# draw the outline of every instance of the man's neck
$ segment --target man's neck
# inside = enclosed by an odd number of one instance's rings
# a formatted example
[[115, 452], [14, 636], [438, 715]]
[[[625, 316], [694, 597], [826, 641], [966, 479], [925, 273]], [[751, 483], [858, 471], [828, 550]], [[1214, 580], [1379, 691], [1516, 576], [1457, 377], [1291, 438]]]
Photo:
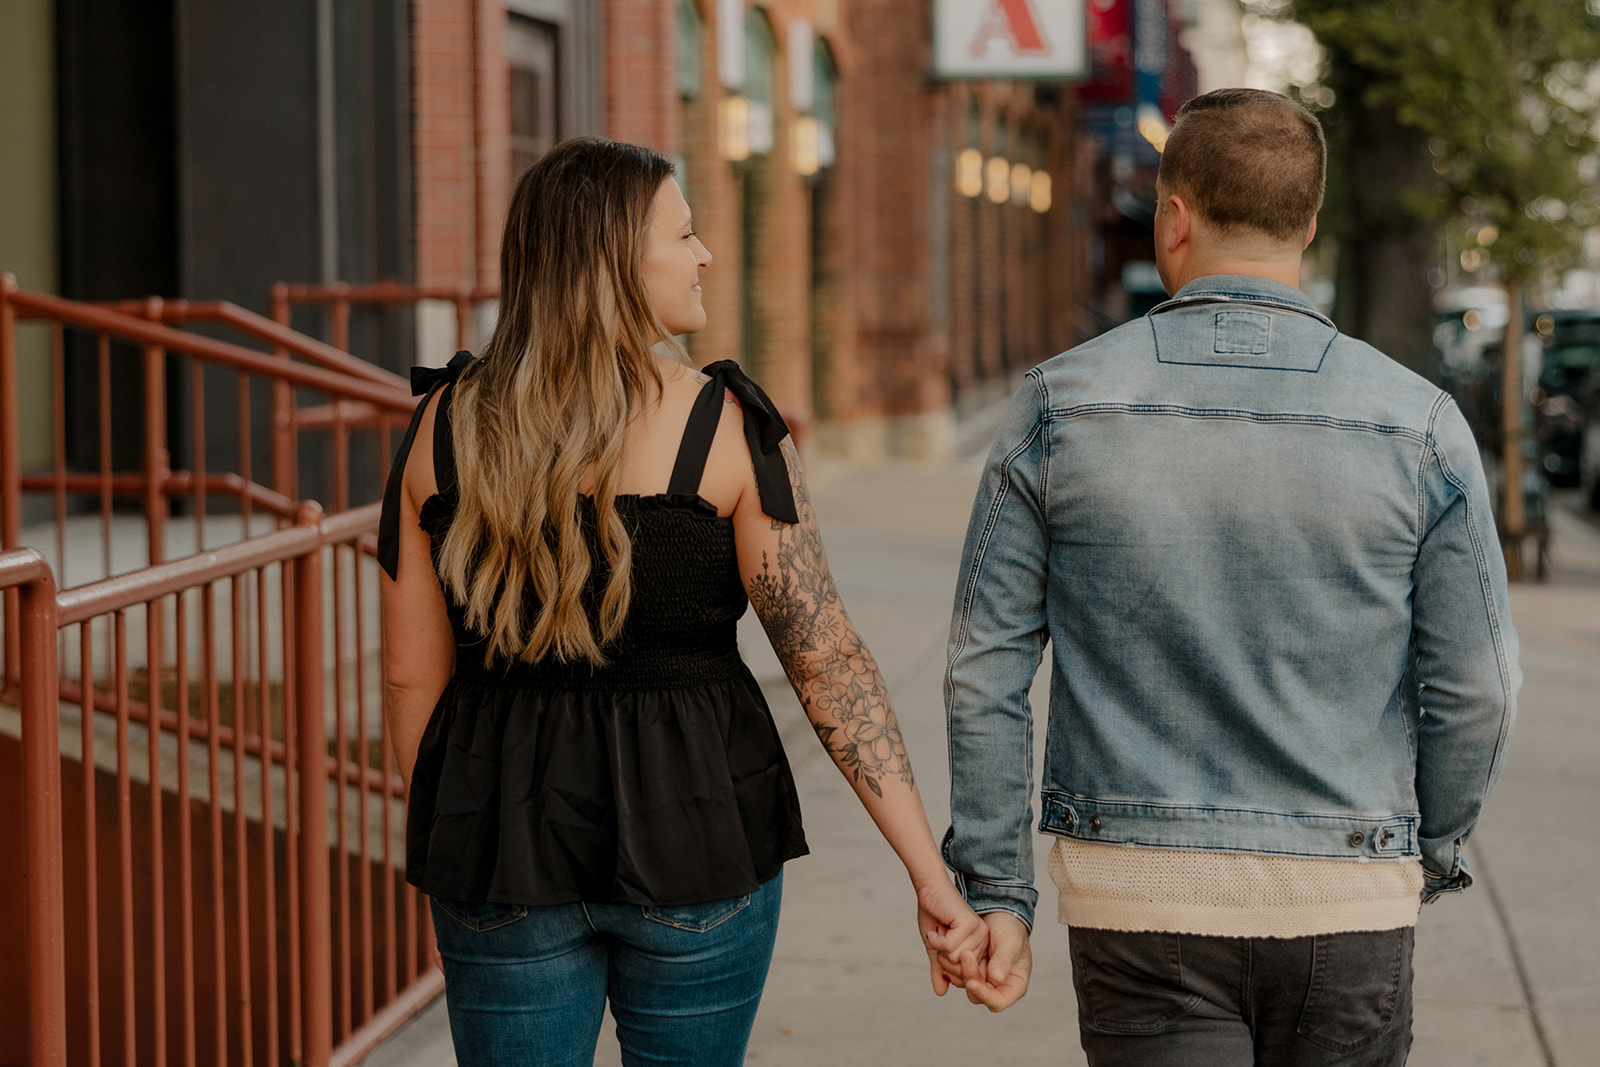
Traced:
[[1233, 275], [1262, 278], [1297, 288], [1300, 282], [1301, 258], [1298, 254], [1289, 259], [1283, 256], [1258, 258], [1246, 255], [1217, 255], [1194, 258], [1184, 264], [1183, 268], [1173, 280], [1174, 292], [1191, 282], [1200, 278], [1216, 275]]

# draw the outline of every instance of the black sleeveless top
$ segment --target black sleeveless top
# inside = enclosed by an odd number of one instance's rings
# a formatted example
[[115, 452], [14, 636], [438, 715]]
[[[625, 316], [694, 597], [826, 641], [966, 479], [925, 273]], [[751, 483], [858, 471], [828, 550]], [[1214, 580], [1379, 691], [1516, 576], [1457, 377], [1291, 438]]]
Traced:
[[[762, 692], [739, 655], [735, 627], [747, 604], [736, 560], [732, 522], [696, 493], [727, 388], [740, 398], [765, 512], [795, 522], [792, 493], [777, 444], [787, 432], [767, 397], [728, 360], [705, 369], [712, 376], [693, 407], [667, 493], [618, 496], [617, 507], [632, 540], [632, 599], [625, 624], [600, 668], [584, 662], [484, 662], [482, 636], [465, 628], [463, 606], [445, 597], [457, 646], [454, 675], [441, 696], [421, 740], [410, 791], [407, 828], [407, 879], [428, 894], [453, 899], [544, 905], [578, 901], [671, 905], [704, 902], [749, 892], [778, 873], [784, 861], [807, 853], [793, 778]], [[435, 472], [441, 490], [423, 503], [419, 519], [437, 551], [456, 509], [449, 411], [453, 381], [471, 357], [460, 353], [447, 370], [413, 376], [414, 385], [446, 389], [435, 418]], [[395, 458], [380, 528], [379, 562], [393, 575], [397, 557], [399, 487], [417, 419]], [[593, 621], [603, 570], [592, 503], [585, 496], [580, 513], [596, 566], [586, 593]]]

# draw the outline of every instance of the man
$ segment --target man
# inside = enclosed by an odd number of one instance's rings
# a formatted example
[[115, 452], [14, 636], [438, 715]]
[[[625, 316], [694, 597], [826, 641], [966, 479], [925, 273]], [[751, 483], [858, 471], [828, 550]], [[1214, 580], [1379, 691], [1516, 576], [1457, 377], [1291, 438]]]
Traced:
[[1156, 260], [1170, 299], [1148, 315], [1032, 369], [1008, 411], [973, 507], [952, 625], [947, 676], [953, 815], [944, 853], [970, 903], [990, 924], [990, 960], [966, 971], [968, 995], [998, 1011], [1026, 991], [1033, 910], [1032, 725], [1027, 695], [1047, 639], [1053, 659], [1039, 828], [1056, 837], [1049, 865], [1069, 932], [1082, 1043], [1091, 1064], [1403, 1064], [1410, 1044], [1412, 936], [1420, 903], [1471, 884], [1461, 850], [1502, 767], [1521, 676], [1486, 485], [1468, 425], [1447, 395], [1332, 325], [1296, 287], [1323, 193], [1325, 146], [1316, 118], [1279, 94], [1234, 88], [1202, 95], [1181, 109], [1159, 165]]

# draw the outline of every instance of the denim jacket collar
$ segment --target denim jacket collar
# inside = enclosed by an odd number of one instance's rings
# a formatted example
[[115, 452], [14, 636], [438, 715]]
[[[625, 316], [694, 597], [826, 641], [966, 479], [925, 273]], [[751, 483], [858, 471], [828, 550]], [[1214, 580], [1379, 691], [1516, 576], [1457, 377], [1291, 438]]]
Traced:
[[1307, 315], [1333, 328], [1334, 323], [1318, 311], [1310, 297], [1300, 290], [1266, 278], [1241, 275], [1209, 275], [1195, 279], [1184, 286], [1171, 298], [1152, 309], [1148, 314], [1156, 315], [1167, 311], [1199, 304], [1227, 302], [1248, 303]]

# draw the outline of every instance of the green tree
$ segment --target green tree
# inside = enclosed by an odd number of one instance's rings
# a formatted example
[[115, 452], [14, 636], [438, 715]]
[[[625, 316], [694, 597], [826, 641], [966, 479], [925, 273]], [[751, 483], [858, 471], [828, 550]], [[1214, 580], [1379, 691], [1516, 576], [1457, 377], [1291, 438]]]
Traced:
[[1511, 315], [1503, 347], [1503, 497], [1500, 524], [1513, 577], [1520, 574], [1520, 545], [1525, 523], [1521, 482], [1524, 399], [1519, 385], [1523, 295], [1543, 271], [1570, 256], [1584, 229], [1600, 222], [1600, 195], [1596, 191], [1597, 118], [1600, 114], [1600, 0], [1351, 0], [1247, 0], [1258, 13], [1295, 18], [1310, 28], [1329, 56], [1324, 85], [1335, 100], [1326, 112], [1334, 174], [1330, 221], [1340, 247], [1338, 320], [1343, 328], [1364, 337], [1416, 369], [1428, 371], [1431, 321], [1426, 278], [1441, 227], [1463, 223], [1487, 243], [1482, 251], [1505, 278]]

